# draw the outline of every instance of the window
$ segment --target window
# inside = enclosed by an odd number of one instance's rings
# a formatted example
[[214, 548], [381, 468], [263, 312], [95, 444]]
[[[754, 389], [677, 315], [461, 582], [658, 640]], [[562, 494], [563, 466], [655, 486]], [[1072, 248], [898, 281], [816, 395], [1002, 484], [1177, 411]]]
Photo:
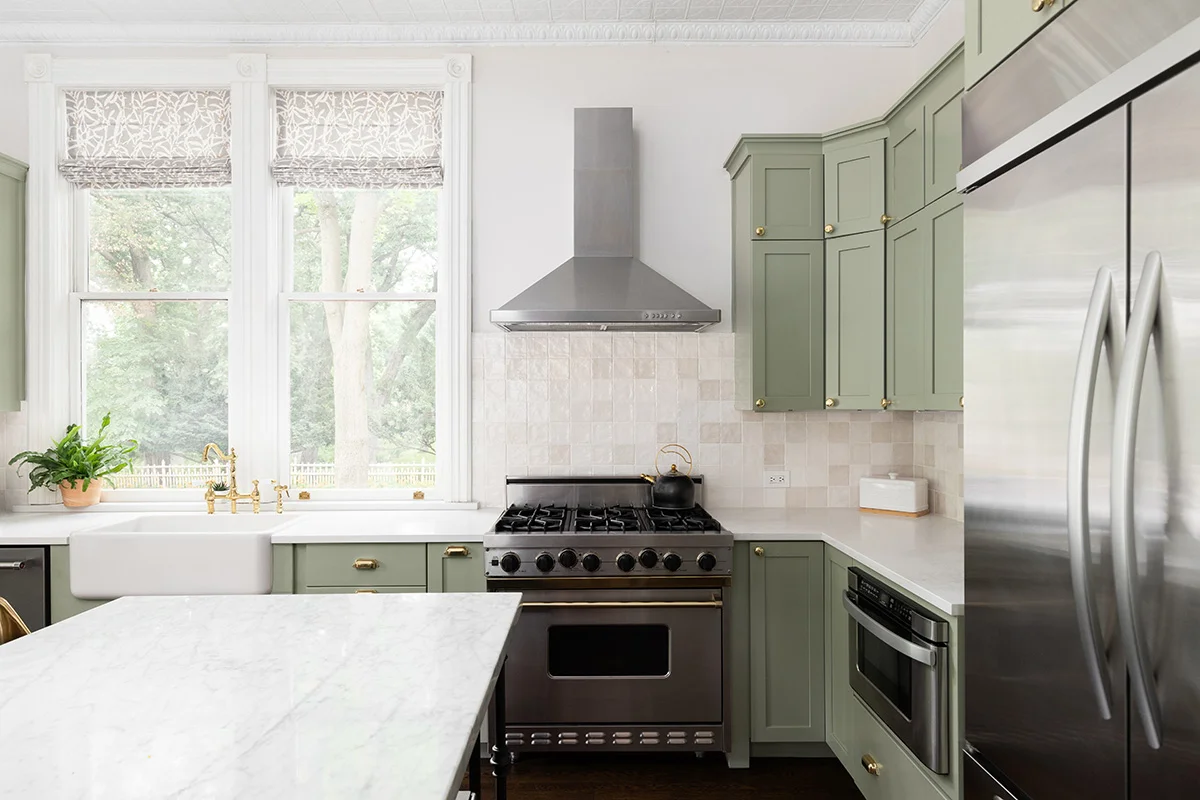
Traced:
[[[369, 62], [310, 61], [243, 54], [224, 59], [137, 61], [28, 57], [53, 62], [53, 69], [28, 69], [32, 115], [31, 167], [61, 175], [30, 196], [29, 437], [35, 447], [77, 420], [90, 430], [111, 410], [115, 435], [139, 440], [138, 463], [103, 500], [196, 499], [205, 482], [225, 476], [225, 465], [199, 463], [209, 441], [238, 448], [240, 489], [277, 479], [323, 500], [357, 497], [406, 499], [418, 488], [434, 499], [470, 501], [469, 418], [469, 57]], [[56, 502], [52, 495], [33, 495], [33, 502]]]

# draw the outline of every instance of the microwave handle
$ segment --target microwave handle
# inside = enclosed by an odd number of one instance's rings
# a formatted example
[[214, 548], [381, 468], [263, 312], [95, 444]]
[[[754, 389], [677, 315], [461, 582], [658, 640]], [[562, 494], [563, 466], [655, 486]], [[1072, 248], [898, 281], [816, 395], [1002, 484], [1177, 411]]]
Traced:
[[895, 634], [860, 608], [849, 590], [844, 590], [842, 600], [843, 606], [852, 619], [874, 636], [894, 650], [913, 660], [931, 667], [937, 664], [937, 649], [931, 646], [916, 643]]

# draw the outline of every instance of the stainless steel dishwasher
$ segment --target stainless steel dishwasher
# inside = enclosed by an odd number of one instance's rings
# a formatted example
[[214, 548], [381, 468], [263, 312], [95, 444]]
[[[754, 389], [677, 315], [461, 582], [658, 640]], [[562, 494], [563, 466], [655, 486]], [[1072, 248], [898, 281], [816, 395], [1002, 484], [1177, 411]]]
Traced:
[[21, 617], [31, 631], [45, 627], [48, 621], [47, 549], [43, 547], [0, 547], [0, 596], [7, 600]]

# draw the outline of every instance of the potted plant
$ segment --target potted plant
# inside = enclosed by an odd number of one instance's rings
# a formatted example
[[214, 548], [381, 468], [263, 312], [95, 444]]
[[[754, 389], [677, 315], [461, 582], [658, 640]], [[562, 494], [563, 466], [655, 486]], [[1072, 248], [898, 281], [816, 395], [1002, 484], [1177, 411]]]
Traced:
[[65, 506], [74, 508], [94, 505], [99, 502], [103, 479], [112, 485], [110, 476], [131, 467], [138, 443], [132, 439], [110, 444], [105, 443], [106, 431], [110, 423], [110, 415], [106, 414], [94, 439], [85, 443], [80, 425], [70, 425], [63, 438], [54, 442], [52, 447], [43, 452], [27, 451], [14, 455], [8, 464], [29, 467], [30, 492], [38, 488], [58, 488]]

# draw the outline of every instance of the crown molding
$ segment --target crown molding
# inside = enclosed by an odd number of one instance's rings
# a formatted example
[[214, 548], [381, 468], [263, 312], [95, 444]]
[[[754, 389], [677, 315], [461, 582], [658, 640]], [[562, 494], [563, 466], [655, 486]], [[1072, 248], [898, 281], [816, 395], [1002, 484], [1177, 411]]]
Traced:
[[924, 0], [909, 21], [864, 22], [844, 21], [648, 21], [410, 23], [383, 25], [345, 24], [195, 24], [189, 25], [82, 23], [0, 23], [0, 42], [67, 44], [375, 44], [436, 45], [459, 44], [597, 44], [665, 42], [678, 43], [831, 43], [894, 46], [910, 46], [916, 43], [950, 0]]

